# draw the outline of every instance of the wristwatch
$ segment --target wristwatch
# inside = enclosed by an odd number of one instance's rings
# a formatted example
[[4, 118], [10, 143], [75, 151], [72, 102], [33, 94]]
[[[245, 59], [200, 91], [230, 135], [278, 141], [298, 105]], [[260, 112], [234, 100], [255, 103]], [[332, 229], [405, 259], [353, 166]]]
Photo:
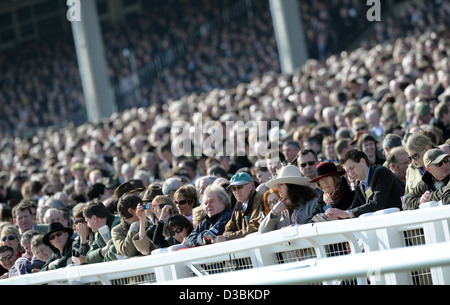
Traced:
[[350, 218], [354, 218], [355, 216], [353, 213], [352, 209], [348, 209], [350, 210], [347, 210], [348, 217]]

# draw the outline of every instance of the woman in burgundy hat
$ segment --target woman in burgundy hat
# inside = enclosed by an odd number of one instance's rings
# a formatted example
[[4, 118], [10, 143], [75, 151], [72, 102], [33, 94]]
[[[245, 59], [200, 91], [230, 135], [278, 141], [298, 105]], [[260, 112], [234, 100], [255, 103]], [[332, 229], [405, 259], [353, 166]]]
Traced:
[[337, 166], [332, 162], [323, 162], [318, 164], [316, 168], [318, 177], [309, 181], [311, 183], [315, 182], [319, 188], [323, 191], [323, 193], [318, 200], [315, 208], [307, 221], [308, 222], [323, 221], [328, 219], [323, 217], [326, 210], [331, 207], [346, 210], [351, 206], [355, 192], [351, 190], [344, 175], [346, 170], [338, 170]]

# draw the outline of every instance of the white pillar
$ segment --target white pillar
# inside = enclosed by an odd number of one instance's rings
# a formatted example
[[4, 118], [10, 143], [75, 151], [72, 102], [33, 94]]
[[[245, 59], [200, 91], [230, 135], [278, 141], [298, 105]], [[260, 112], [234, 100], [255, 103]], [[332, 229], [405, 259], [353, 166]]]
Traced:
[[88, 0], [75, 1], [75, 5], [78, 5], [76, 12], [80, 15], [74, 17], [71, 21], [76, 50], [87, 110], [88, 120], [91, 122], [98, 122], [101, 118], [110, 117], [116, 110], [113, 92], [108, 78], [106, 61], [103, 42], [97, 10], [96, 1]]
[[271, 12], [275, 30], [282, 72], [290, 74], [303, 65], [308, 58], [308, 54], [305, 37], [302, 24], [299, 5], [297, 0], [270, 0]]

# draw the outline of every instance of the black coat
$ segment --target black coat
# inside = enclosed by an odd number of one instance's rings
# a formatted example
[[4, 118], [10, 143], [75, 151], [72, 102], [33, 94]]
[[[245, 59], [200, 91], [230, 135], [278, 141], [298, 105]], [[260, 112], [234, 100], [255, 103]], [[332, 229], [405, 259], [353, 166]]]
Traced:
[[[347, 181], [343, 176], [341, 184], [342, 183], [344, 188], [344, 192], [341, 197], [338, 198], [332, 206], [332, 208], [336, 208], [341, 210], [345, 210], [349, 209], [354, 199], [355, 193], [355, 191], [352, 191], [349, 186]], [[324, 200], [323, 197], [323, 193], [322, 193], [318, 200], [314, 209], [312, 213], [308, 218], [305, 223], [309, 223], [313, 222], [312, 219], [315, 215], [322, 213], [324, 213], [324, 207], [328, 205]]]
[[397, 208], [402, 209], [402, 203], [401, 198], [404, 194], [405, 190], [399, 181], [390, 170], [380, 165], [370, 168], [368, 183], [368, 189], [366, 192], [363, 185], [359, 180], [356, 186], [356, 193], [351, 207], [354, 215], [357, 217], [363, 214], [389, 208]]

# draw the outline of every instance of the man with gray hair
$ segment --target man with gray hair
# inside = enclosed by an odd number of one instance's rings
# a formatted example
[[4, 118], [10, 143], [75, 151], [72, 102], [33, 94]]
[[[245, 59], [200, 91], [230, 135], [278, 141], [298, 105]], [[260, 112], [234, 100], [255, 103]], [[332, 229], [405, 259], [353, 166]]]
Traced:
[[172, 177], [165, 180], [162, 186], [162, 190], [163, 194], [167, 196], [173, 200], [174, 195], [175, 191], [183, 185], [181, 178], [176, 177]]
[[383, 152], [386, 157], [389, 155], [390, 150], [396, 147], [402, 146], [402, 138], [400, 135], [391, 133], [386, 135], [382, 143]]
[[410, 159], [408, 154], [403, 146], [399, 146], [392, 149], [387, 156], [387, 161], [388, 167], [391, 171], [401, 183], [405, 187], [406, 185], [406, 172], [408, 167], [411, 163], [411, 159]]

